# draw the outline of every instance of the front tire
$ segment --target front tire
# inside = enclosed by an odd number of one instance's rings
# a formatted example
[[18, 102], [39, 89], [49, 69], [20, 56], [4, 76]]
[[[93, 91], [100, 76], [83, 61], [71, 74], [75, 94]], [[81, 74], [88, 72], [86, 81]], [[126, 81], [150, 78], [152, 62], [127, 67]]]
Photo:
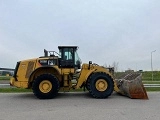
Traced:
[[87, 81], [87, 87], [89, 92], [93, 97], [98, 98], [105, 98], [109, 97], [112, 93], [114, 89], [114, 84], [113, 80], [110, 75], [103, 72], [95, 72], [97, 73], [92, 73], [89, 77]]
[[58, 80], [54, 75], [50, 74], [43, 74], [39, 76], [33, 81], [32, 89], [35, 96], [40, 99], [51, 99], [55, 97], [56, 95], [57, 97], [57, 92], [58, 94], [60, 84]]

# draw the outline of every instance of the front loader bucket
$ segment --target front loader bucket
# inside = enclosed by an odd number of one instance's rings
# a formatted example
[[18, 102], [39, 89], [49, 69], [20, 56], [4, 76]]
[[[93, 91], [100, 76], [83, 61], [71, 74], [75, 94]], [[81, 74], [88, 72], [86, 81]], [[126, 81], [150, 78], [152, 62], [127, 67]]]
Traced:
[[124, 77], [120, 79], [116, 79], [115, 81], [117, 86], [119, 90], [115, 91], [121, 94], [129, 97], [135, 99], [148, 99], [148, 96], [146, 91], [142, 82], [142, 74], [138, 73], [131, 73], [124, 76]]

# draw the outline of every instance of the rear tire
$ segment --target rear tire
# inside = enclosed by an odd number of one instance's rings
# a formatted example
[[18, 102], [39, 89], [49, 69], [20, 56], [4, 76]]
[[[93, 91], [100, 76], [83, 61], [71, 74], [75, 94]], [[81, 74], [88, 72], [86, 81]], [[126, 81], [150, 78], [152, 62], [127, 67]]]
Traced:
[[32, 89], [35, 96], [40, 99], [51, 99], [55, 97], [56, 95], [57, 97], [57, 92], [58, 94], [60, 84], [58, 80], [54, 75], [50, 74], [43, 74], [39, 76], [33, 81]]
[[92, 73], [89, 77], [87, 81], [87, 88], [89, 92], [93, 97], [98, 98], [106, 98], [111, 95], [114, 89], [114, 84], [113, 80], [110, 75], [107, 74], [103, 72], [95, 72], [97, 73]]

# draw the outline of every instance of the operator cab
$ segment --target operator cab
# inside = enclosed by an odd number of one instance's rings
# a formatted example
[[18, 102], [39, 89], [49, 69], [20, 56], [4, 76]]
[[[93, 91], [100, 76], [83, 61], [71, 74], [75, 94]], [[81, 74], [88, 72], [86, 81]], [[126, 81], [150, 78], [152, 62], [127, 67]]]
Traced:
[[59, 67], [62, 68], [75, 68], [80, 69], [81, 63], [81, 61], [76, 51], [77, 51], [78, 47], [76, 46], [58, 46], [59, 52], [59, 56], [60, 54], [59, 59]]

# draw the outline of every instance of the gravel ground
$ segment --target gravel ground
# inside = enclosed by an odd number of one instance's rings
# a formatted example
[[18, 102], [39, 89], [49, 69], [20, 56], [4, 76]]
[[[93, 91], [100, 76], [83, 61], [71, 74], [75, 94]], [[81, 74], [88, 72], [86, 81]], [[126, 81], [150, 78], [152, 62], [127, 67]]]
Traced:
[[80, 92], [78, 93], [59, 93], [58, 97], [54, 99], [46, 100], [40, 100], [35, 97], [32, 93], [0, 93], [0, 120], [158, 120], [160, 117], [160, 92], [148, 92], [149, 100], [130, 99], [130, 98], [118, 95], [119, 94], [114, 93], [107, 99], [95, 99], [91, 97], [90, 96], [87, 92], [83, 93], [84, 92]]

